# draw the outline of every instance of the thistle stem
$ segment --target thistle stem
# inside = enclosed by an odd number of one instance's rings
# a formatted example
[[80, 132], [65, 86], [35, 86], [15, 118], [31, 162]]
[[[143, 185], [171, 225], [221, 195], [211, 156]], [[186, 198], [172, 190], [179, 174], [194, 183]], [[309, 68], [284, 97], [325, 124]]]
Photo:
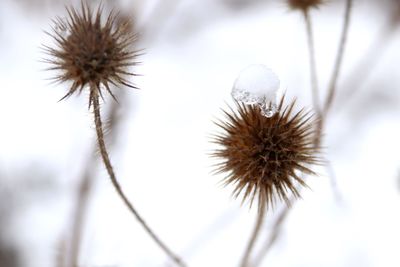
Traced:
[[316, 67], [315, 51], [314, 36], [313, 34], [311, 18], [310, 17], [309, 12], [307, 9], [303, 11], [306, 26], [307, 36], [307, 40], [309, 52], [310, 72], [311, 83], [312, 93], [312, 98], [314, 109], [315, 109], [317, 114], [321, 113], [319, 102], [319, 98], [318, 81]]
[[340, 42], [337, 55], [333, 72], [330, 82], [327, 97], [324, 105], [323, 116], [325, 117], [327, 113], [331, 107], [336, 91], [336, 86], [339, 75], [345, 50], [349, 27], [350, 22], [350, 18], [353, 0], [347, 0], [346, 3], [344, 21], [341, 36]]
[[246, 267], [250, 266], [249, 263], [250, 255], [254, 248], [254, 246], [257, 240], [257, 238], [264, 222], [265, 212], [265, 206], [263, 203], [258, 212], [257, 217], [256, 223], [252, 233], [251, 237], [247, 246], [240, 265], [242, 267]]
[[99, 98], [99, 94], [97, 89], [92, 89], [93, 95], [92, 102], [93, 106], [94, 118], [96, 130], [98, 143], [102, 159], [108, 173], [110, 179], [115, 189], [122, 200], [127, 207], [130, 211], [136, 218], [150, 236], [161, 249], [179, 266], [186, 267], [186, 265], [181, 258], [172, 252], [160, 239], [153, 231], [139, 214], [127, 197], [124, 193], [121, 186], [118, 181], [115, 175], [105, 144], [100, 109]]
[[[97, 152], [97, 147], [95, 144], [92, 149], [93, 153], [91, 153], [87, 163], [84, 171], [80, 180], [79, 187], [77, 188], [76, 201], [73, 216], [73, 221], [72, 225], [70, 245], [69, 256], [68, 258], [69, 262], [67, 266], [77, 267], [78, 265], [79, 255], [81, 244], [83, 228], [87, 214], [88, 207], [89, 201], [89, 196], [93, 183], [93, 171], [97, 163], [97, 157], [94, 157], [96, 150]], [[109, 121], [109, 127], [112, 131], [113, 136], [115, 136], [117, 125], [119, 120], [117, 115], [118, 105], [117, 101], [113, 101], [111, 108], [107, 117], [107, 121]], [[119, 91], [120, 97], [124, 91]]]
[[282, 225], [288, 215], [290, 210], [292, 206], [295, 202], [295, 198], [296, 197], [292, 196], [289, 200], [290, 205], [285, 205], [280, 213], [272, 227], [272, 231], [271, 234], [265, 243], [260, 253], [256, 255], [255, 259], [253, 263], [253, 267], [259, 266], [266, 255], [277, 239], [278, 235], [279, 236]]

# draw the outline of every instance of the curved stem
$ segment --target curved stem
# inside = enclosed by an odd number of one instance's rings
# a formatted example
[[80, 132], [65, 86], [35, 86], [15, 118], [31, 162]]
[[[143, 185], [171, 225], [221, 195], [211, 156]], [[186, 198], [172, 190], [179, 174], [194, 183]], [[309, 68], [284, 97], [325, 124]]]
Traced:
[[248, 267], [249, 265], [249, 260], [251, 253], [253, 250], [259, 233], [264, 221], [265, 213], [265, 205], [262, 205], [258, 211], [256, 223], [252, 234], [242, 259], [240, 266], [243, 267]]
[[110, 179], [115, 189], [122, 200], [127, 207], [136, 218], [146, 231], [152, 238], [156, 243], [177, 265], [184, 267], [186, 266], [182, 260], [168, 248], [152, 230], [147, 224], [144, 220], [139, 214], [133, 206], [124, 193], [121, 186], [118, 181], [115, 175], [105, 144], [100, 111], [99, 94], [96, 89], [92, 89], [93, 95], [91, 99], [93, 106], [94, 118], [97, 136], [100, 153]]
[[344, 54], [348, 33], [350, 21], [350, 17], [353, 0], [347, 0], [346, 3], [344, 20], [339, 47], [337, 55], [333, 72], [329, 86], [327, 97], [324, 106], [323, 115], [325, 117], [331, 106], [336, 92], [336, 86], [340, 71]]
[[[97, 163], [97, 157], [94, 156], [98, 150], [97, 145], [93, 144], [92, 151], [88, 159], [78, 187], [76, 197], [76, 201], [73, 214], [73, 220], [71, 232], [71, 236], [69, 250], [68, 262], [67, 266], [78, 267], [79, 253], [81, 248], [81, 244], [83, 229], [87, 215], [89, 202], [89, 195], [91, 192], [93, 184], [93, 171]], [[119, 106], [117, 102], [113, 101], [109, 112], [107, 116], [108, 126], [111, 131], [112, 137], [115, 137], [116, 132], [118, 129], [118, 124], [120, 119], [117, 113]], [[118, 92], [121, 98], [124, 91], [122, 90]], [[116, 138], [112, 138], [114, 142]]]
[[314, 109], [315, 109], [317, 114], [320, 114], [319, 96], [318, 83], [317, 73], [316, 66], [315, 51], [314, 38], [311, 19], [308, 10], [304, 10], [303, 13], [305, 21], [307, 34], [307, 38], [309, 53], [310, 69], [310, 73], [312, 93], [312, 98]]

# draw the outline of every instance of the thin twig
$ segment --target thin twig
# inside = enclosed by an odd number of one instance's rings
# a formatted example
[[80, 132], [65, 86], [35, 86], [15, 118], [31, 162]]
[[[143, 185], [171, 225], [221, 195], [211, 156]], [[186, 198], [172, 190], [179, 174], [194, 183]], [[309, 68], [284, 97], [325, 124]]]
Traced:
[[328, 93], [326, 99], [323, 110], [323, 116], [325, 117], [331, 106], [335, 97], [337, 81], [340, 73], [343, 58], [345, 50], [348, 34], [350, 22], [351, 12], [353, 0], [347, 0], [345, 10], [344, 22], [341, 35], [339, 47], [335, 62], [334, 68], [329, 85]]
[[[281, 229], [282, 226], [285, 220], [288, 215], [290, 210], [295, 202], [296, 198], [292, 195], [288, 203], [290, 204], [284, 206], [280, 213], [277, 217], [272, 227], [272, 231], [271, 234], [265, 243], [263, 247], [260, 252], [256, 256], [252, 266], [255, 267], [260, 265], [267, 254], [277, 239], [280, 233]], [[301, 188], [297, 189], [301, 191]]]
[[[325, 121], [328, 113], [331, 107], [336, 94], [337, 82], [340, 72], [341, 68], [346, 45], [347, 41], [350, 22], [353, 0], [346, 0], [345, 12], [344, 17], [344, 21], [337, 54], [331, 78], [328, 89], [328, 93], [322, 109], [321, 113], [319, 113], [319, 119], [317, 123], [316, 136], [314, 144], [315, 146], [319, 146], [321, 142]], [[336, 186], [337, 183], [334, 176], [330, 175], [331, 182], [332, 188], [336, 196], [339, 196]]]
[[94, 160], [90, 160], [89, 167], [86, 169], [78, 189], [78, 193], [74, 215], [73, 219], [72, 232], [70, 250], [70, 254], [69, 259], [71, 264], [68, 266], [78, 267], [79, 255], [81, 244], [83, 228], [87, 212], [88, 203], [89, 197], [89, 191], [91, 187], [93, 174], [92, 173]]
[[121, 186], [118, 181], [115, 175], [105, 144], [101, 116], [100, 112], [99, 95], [96, 90], [91, 90], [94, 92], [93, 99], [93, 106], [94, 118], [97, 136], [100, 153], [107, 171], [110, 179], [112, 183], [118, 194], [127, 207], [129, 209], [146, 231], [163, 251], [178, 265], [184, 267], [186, 266], [186, 264], [161, 241], [159, 237], [156, 235], [139, 214], [133, 206], [124, 193]]
[[337, 179], [334, 168], [333, 167], [331, 162], [329, 161], [327, 161], [325, 168], [327, 172], [328, 177], [330, 177], [331, 187], [333, 195], [336, 200], [337, 203], [339, 204], [343, 202], [343, 198], [337, 184]]
[[374, 39], [373, 43], [369, 47], [366, 53], [367, 56], [362, 58], [353, 69], [348, 77], [347, 81], [343, 82], [345, 85], [344, 89], [337, 97], [342, 107], [346, 105], [353, 99], [355, 94], [363, 88], [365, 83], [371, 75], [374, 69], [375, 70], [387, 49], [393, 40], [400, 26], [400, 5], [396, 4], [398, 8], [394, 8], [390, 17]]
[[263, 224], [265, 215], [265, 204], [260, 204], [262, 205], [258, 211], [257, 214], [257, 218], [255, 226], [252, 233], [251, 237], [247, 246], [241, 262], [241, 267], [248, 267], [249, 265], [249, 261], [251, 253], [253, 250], [261, 228]]
[[57, 248], [59, 252], [59, 253], [56, 254], [55, 263], [55, 267], [66, 267], [66, 262], [67, 252], [66, 243], [64, 238], [60, 238], [58, 241]]
[[310, 71], [311, 84], [312, 92], [312, 99], [314, 108], [317, 114], [320, 114], [321, 111], [319, 101], [319, 95], [318, 82], [316, 66], [315, 52], [314, 37], [312, 27], [311, 17], [310, 17], [308, 9], [305, 9], [303, 12], [304, 17], [306, 26], [307, 36], [308, 47], [309, 51]]

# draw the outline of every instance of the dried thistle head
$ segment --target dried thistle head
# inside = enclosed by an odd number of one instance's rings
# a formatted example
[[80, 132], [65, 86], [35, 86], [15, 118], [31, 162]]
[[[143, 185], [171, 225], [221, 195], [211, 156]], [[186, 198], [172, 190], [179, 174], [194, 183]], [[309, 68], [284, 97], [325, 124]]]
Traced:
[[227, 121], [221, 121], [216, 124], [223, 129], [223, 133], [214, 136], [214, 141], [221, 147], [212, 154], [221, 161], [217, 165], [216, 172], [226, 172], [225, 184], [235, 184], [234, 197], [238, 196], [243, 192], [243, 200], [250, 199], [251, 204], [256, 197], [260, 208], [272, 205], [276, 197], [289, 203], [288, 198], [289, 191], [299, 198], [297, 184], [306, 186], [300, 174], [316, 174], [308, 167], [319, 162], [319, 148], [314, 147], [313, 140], [315, 132], [315, 120], [313, 116], [301, 110], [293, 114], [295, 101], [284, 107], [284, 97], [282, 97], [278, 107], [280, 111], [270, 118], [264, 116], [258, 105], [246, 105], [237, 103], [238, 110], [224, 111]]
[[305, 11], [311, 8], [318, 8], [322, 3], [323, 5], [324, 0], [287, 0], [287, 3], [291, 9], [296, 10], [301, 10]]
[[89, 107], [92, 104], [94, 97], [101, 96], [104, 89], [115, 99], [110, 87], [110, 83], [116, 87], [124, 85], [133, 88], [137, 88], [127, 79], [135, 74], [129, 71], [129, 67], [138, 64], [135, 60], [139, 52], [132, 49], [132, 45], [136, 40], [136, 36], [133, 31], [132, 27], [128, 21], [120, 17], [119, 13], [110, 12], [106, 18], [102, 18], [103, 8], [100, 6], [94, 15], [92, 11], [88, 5], [82, 3], [80, 12], [71, 7], [67, 9], [68, 17], [64, 19], [58, 17], [54, 22], [53, 31], [50, 35], [53, 37], [57, 45], [56, 48], [45, 46], [46, 53], [50, 55], [51, 59], [45, 61], [53, 65], [48, 69], [60, 71], [54, 79], [56, 82], [71, 82], [71, 86], [68, 92], [61, 100], [68, 97], [76, 92], [80, 93], [87, 87], [90, 95], [89, 102]]

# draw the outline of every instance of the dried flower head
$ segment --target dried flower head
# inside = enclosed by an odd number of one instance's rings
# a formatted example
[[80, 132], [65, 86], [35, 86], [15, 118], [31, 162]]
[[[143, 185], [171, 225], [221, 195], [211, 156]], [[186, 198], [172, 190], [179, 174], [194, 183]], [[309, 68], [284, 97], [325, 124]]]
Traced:
[[52, 65], [51, 70], [57, 70], [60, 72], [54, 79], [59, 82], [64, 82], [68, 81], [72, 83], [68, 93], [61, 99], [65, 99], [76, 92], [80, 93], [87, 87], [90, 93], [89, 108], [92, 103], [95, 96], [98, 95], [102, 96], [102, 90], [106, 89], [115, 100], [115, 97], [110, 89], [110, 84], [117, 86], [125, 85], [132, 88], [136, 88], [132, 83], [128, 81], [128, 77], [135, 75], [128, 70], [129, 67], [137, 64], [135, 59], [139, 52], [132, 50], [132, 45], [136, 40], [136, 36], [133, 32], [129, 21], [120, 18], [119, 14], [111, 11], [104, 22], [102, 16], [103, 10], [100, 5], [95, 15], [87, 5], [82, 3], [81, 8], [81, 13], [79, 13], [73, 8], [67, 8], [68, 16], [66, 19], [58, 18], [54, 21], [53, 33], [51, 35], [57, 44], [56, 48], [45, 46], [45, 50], [52, 58], [46, 61]]
[[228, 121], [221, 121], [216, 124], [223, 129], [223, 133], [215, 135], [214, 142], [220, 145], [220, 149], [216, 150], [212, 155], [221, 160], [217, 165], [216, 171], [228, 173], [225, 179], [225, 184], [235, 184], [234, 197], [238, 196], [244, 191], [244, 200], [249, 198], [251, 204], [258, 194], [259, 209], [274, 203], [275, 196], [288, 202], [288, 191], [291, 191], [297, 198], [299, 195], [296, 182], [303, 186], [307, 186], [300, 175], [301, 172], [307, 174], [315, 174], [308, 166], [319, 162], [319, 149], [313, 145], [313, 136], [315, 132], [315, 120], [312, 115], [301, 110], [293, 115], [295, 101], [283, 108], [284, 97], [282, 97], [278, 107], [280, 111], [270, 118], [263, 116], [259, 106], [251, 105], [237, 104], [238, 111], [224, 111]]
[[324, 0], [287, 0], [287, 2], [290, 8], [296, 10], [303, 10], [303, 11], [307, 10], [311, 8], [318, 8], [322, 3], [323, 5]]

